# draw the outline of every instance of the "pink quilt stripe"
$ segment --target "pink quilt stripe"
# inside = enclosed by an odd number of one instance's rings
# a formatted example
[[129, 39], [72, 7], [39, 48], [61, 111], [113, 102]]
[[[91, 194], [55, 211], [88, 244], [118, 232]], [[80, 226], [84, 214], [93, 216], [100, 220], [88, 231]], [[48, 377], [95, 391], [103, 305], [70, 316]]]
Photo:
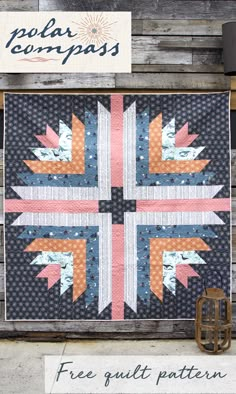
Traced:
[[47, 125], [46, 131], [46, 135], [35, 135], [35, 136], [45, 147], [50, 148], [58, 148], [59, 146], [59, 137], [50, 126]]
[[136, 206], [137, 212], [169, 212], [190, 211], [188, 212], [195, 211], [199, 212], [202, 211], [230, 211], [230, 206], [231, 206], [229, 198], [224, 198], [218, 199], [214, 198], [212, 199], [194, 199], [188, 200], [190, 199], [172, 200], [141, 200], [137, 201]]
[[57, 201], [53, 200], [20, 200], [17, 199], [13, 200], [5, 200], [5, 211], [8, 212], [52, 212], [81, 213], [85, 212], [86, 213], [95, 213], [99, 212], [99, 206], [98, 201], [93, 200], [89, 201], [61, 200]]
[[112, 320], [124, 320], [124, 225], [120, 224], [113, 224], [112, 227]]
[[123, 187], [123, 95], [112, 95], [111, 98], [111, 185], [114, 187]]
[[176, 277], [184, 286], [184, 287], [188, 288], [188, 277], [199, 277], [199, 275], [192, 267], [187, 264], [186, 265], [182, 264], [177, 264], [176, 267]]
[[61, 273], [61, 268], [59, 264], [51, 264], [47, 266], [35, 277], [40, 278], [47, 278], [48, 280], [48, 289], [49, 289], [60, 279]]
[[188, 123], [187, 123], [176, 133], [175, 140], [176, 138], [175, 146], [178, 147], [188, 147], [198, 136], [198, 134], [188, 134]]

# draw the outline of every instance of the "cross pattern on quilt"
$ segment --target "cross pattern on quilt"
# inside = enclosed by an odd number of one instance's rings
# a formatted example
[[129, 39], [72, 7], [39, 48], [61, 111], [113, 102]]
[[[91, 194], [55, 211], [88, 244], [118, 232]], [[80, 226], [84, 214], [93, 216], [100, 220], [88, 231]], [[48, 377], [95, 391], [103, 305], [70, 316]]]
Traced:
[[[17, 175], [22, 185], [10, 186], [17, 198], [6, 198], [5, 207], [7, 213], [20, 213], [10, 224], [10, 228], [19, 228], [17, 239], [26, 242], [24, 256], [32, 256], [29, 266], [36, 272], [35, 281], [41, 281], [44, 291], [50, 292], [57, 288], [54, 304], [69, 294], [72, 305], [82, 301], [85, 319], [87, 311], [94, 307], [92, 318], [102, 319], [104, 311], [110, 309], [105, 319], [120, 320], [131, 318], [150, 318], [141, 310], [150, 308], [157, 303], [159, 309], [154, 318], [163, 318], [161, 306], [170, 303], [170, 308], [191, 290], [190, 283], [194, 283], [199, 294], [202, 289], [201, 273], [209, 268], [205, 256], [213, 251], [208, 242], [218, 238], [217, 230], [225, 224], [218, 212], [227, 213], [230, 209], [230, 200], [227, 193], [220, 195], [224, 185], [215, 183], [215, 174], [209, 170], [211, 158], [204, 154], [205, 147], [197, 143], [201, 130], [189, 131], [189, 123], [184, 121], [181, 127], [177, 130], [175, 115], [165, 124], [161, 110], [152, 120], [149, 107], [138, 113], [135, 98], [125, 110], [124, 106], [125, 96], [116, 93], [110, 97], [110, 111], [97, 99], [97, 115], [85, 108], [83, 121], [71, 110], [71, 127], [60, 118], [58, 134], [48, 122], [44, 133], [38, 134], [39, 130], [33, 130], [35, 144], [29, 148], [31, 155], [23, 160], [23, 169]], [[179, 317], [194, 317], [194, 308], [191, 300], [190, 312]]]

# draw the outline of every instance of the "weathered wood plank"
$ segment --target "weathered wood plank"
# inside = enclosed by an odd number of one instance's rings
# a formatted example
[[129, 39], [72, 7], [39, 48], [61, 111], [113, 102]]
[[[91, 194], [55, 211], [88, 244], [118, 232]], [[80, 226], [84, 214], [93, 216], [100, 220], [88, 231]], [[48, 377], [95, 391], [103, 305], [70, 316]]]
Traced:
[[[132, 66], [132, 72], [135, 73], [139, 72], [146, 73], [163, 73], [161, 72], [168, 73], [174, 73], [172, 72], [179, 73], [223, 73], [224, 67], [223, 69], [223, 65], [219, 64], [207, 65], [209, 64], [199, 64], [195, 65], [189, 64], [190, 65], [182, 64], [174, 64], [176, 65], [168, 64], [165, 65], [161, 64], [135, 64], [133, 65]], [[235, 104], [236, 106], [236, 101]]]
[[3, 235], [3, 225], [0, 225], [0, 245], [3, 245], [3, 240], [4, 242]]
[[3, 187], [0, 187], [0, 212], [3, 212]]
[[236, 110], [236, 93], [235, 91], [231, 91], [231, 110]]
[[[235, 294], [236, 294], [236, 264], [233, 264], [232, 267], [232, 293]], [[236, 245], [235, 246], [236, 248]]]
[[[236, 212], [235, 205], [236, 204], [232, 203], [232, 226], [236, 226]], [[233, 260], [235, 260], [236, 262], [236, 250], [233, 249]]]
[[233, 186], [231, 190], [232, 194], [232, 197], [236, 197], [236, 188], [234, 187]]
[[144, 21], [140, 19], [138, 20], [132, 20], [132, 35], [142, 35], [143, 33], [143, 25]]
[[139, 35], [137, 34], [150, 35], [158, 35], [173, 36], [177, 35], [190, 36], [222, 36], [222, 24], [226, 22], [225, 20], [197, 20], [190, 20], [185, 19], [181, 20], [132, 20], [132, 34]]
[[235, 197], [236, 196], [235, 194], [236, 192], [234, 188], [236, 185], [236, 150], [232, 149], [234, 150], [231, 150], [231, 182], [233, 187], [232, 191], [232, 195]]
[[100, 88], [107, 88], [107, 89], [115, 87], [115, 74], [85, 74], [79, 73], [81, 74], [0, 74], [0, 89], [5, 91], [16, 89], [81, 89], [85, 89], [89, 88], [93, 89]]
[[158, 46], [160, 47], [158, 48], [171, 48], [175, 49], [180, 48], [205, 48], [207, 49], [216, 48], [218, 49], [223, 47], [223, 43], [221, 38], [217, 37], [197, 37], [199, 38], [191, 37], [169, 37], [161, 38], [163, 37], [158, 37], [160, 41], [159, 42]]
[[[4, 186], [3, 185], [3, 151], [4, 150], [0, 149], [0, 187]], [[1, 95], [0, 97], [0, 110], [1, 108]]]
[[223, 57], [222, 50], [220, 49], [194, 49], [193, 47], [192, 54], [193, 58], [192, 59], [192, 63], [195, 65], [216, 65], [223, 64]]
[[231, 90], [236, 90], [236, 77], [234, 76], [232, 77], [231, 78]]
[[[192, 54], [191, 49], [179, 50], [164, 50], [163, 48], [159, 49], [160, 43], [163, 37], [151, 36], [133, 36], [132, 39], [132, 63], [135, 64], [192, 64]], [[173, 37], [172, 42], [178, 43], [181, 37]], [[188, 38], [185, 39], [189, 42]], [[188, 48], [188, 46], [185, 47]]]
[[4, 264], [2, 263], [0, 263], [0, 301], [4, 300]]
[[3, 224], [3, 219], [4, 221], [3, 216], [3, 187], [0, 187], [0, 225]]
[[134, 88], [139, 89], [182, 89], [211, 90], [228, 90], [230, 87], [230, 78], [225, 76], [221, 74], [193, 74], [177, 73], [179, 74], [171, 73], [135, 73], [131, 74], [117, 74], [115, 78], [116, 82], [115, 83], [117, 88], [130, 89]]
[[1, 0], [0, 3], [0, 12], [5, 11], [38, 11], [38, 9], [39, 5], [38, 0]]
[[[232, 261], [236, 263], [236, 228], [234, 224], [235, 213], [233, 211], [232, 216]], [[236, 293], [234, 289], [233, 294], [234, 292]], [[235, 284], [234, 287], [235, 289]]]
[[84, 1], [68, 0], [39, 0], [39, 10], [44, 11], [53, 11], [57, 10], [70, 11], [132, 11], [132, 15], [134, 19], [187, 19], [222, 19], [222, 15], [227, 20], [234, 20], [236, 16], [236, 2], [231, 0], [216, 0], [207, 1], [199, 0], [192, 1], [174, 0], [144, 0], [138, 2], [134, 0], [117, 0], [113, 1], [107, 0], [99, 0], [95, 1], [91, 0]]
[[[4, 260], [4, 248], [3, 244], [1, 244], [0, 249], [0, 268], [1, 266], [1, 265]], [[1, 243], [2, 241], [2, 234], [1, 236]], [[1, 267], [0, 269], [0, 274], [1, 272]], [[1, 287], [0, 290], [1, 292]]]

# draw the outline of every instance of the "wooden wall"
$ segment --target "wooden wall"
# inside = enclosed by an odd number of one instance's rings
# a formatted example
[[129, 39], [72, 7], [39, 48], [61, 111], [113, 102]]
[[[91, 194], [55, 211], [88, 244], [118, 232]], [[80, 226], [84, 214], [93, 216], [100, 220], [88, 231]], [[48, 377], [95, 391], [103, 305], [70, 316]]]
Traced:
[[[122, 91], [150, 91], [154, 92], [175, 91], [215, 91], [232, 90], [231, 103], [231, 108], [236, 110], [236, 79], [223, 76], [222, 39], [221, 35], [222, 25], [225, 21], [236, 20], [236, 1], [224, 0], [201, 1], [181, 0], [114, 0], [80, 0], [12, 0], [4, 1], [0, 0], [0, 11], [125, 11], [132, 11], [133, 21], [132, 34], [132, 47], [133, 57], [132, 74], [38, 74], [0, 74], [0, 90], [10, 91], [35, 90], [50, 91], [54, 90], [81, 91], [111, 92], [115, 89]], [[147, 321], [109, 322], [4, 322], [4, 306], [3, 263], [0, 263], [0, 336], [5, 337], [52, 339], [61, 340], [66, 338], [191, 338], [194, 334], [194, 323], [190, 321]], [[236, 337], [236, 151], [232, 151], [233, 239], [233, 299], [234, 335]], [[0, 237], [0, 260], [3, 261], [3, 254], [2, 237]], [[2, 97], [0, 93], [0, 107], [2, 107]], [[0, 164], [0, 173], [2, 173], [2, 164]], [[0, 185], [3, 180], [0, 174]]]

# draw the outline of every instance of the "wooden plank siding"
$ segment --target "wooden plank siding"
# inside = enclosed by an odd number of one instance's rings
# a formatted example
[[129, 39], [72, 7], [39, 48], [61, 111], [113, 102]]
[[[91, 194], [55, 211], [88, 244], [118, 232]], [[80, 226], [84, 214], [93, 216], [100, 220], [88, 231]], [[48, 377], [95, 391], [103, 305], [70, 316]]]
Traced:
[[112, 1], [108, 0], [89, 0], [85, 1], [67, 0], [39, 0], [39, 11], [54, 11], [58, 10], [63, 11], [131, 11], [134, 19], [156, 19], [160, 20], [195, 19], [208, 19], [212, 20], [219, 19], [234, 20], [236, 13], [236, 2], [228, 0], [202, 0], [200, 1], [196, 0], [192, 1], [180, 0], [144, 0], [140, 1], [132, 0], [116, 0]]
[[143, 19], [139, 20], [134, 19], [132, 23], [132, 35], [150, 35], [154, 36], [158, 35], [167, 36], [177, 36], [175, 35], [184, 36], [222, 36], [222, 24], [226, 22], [228, 19], [222, 20], [204, 20], [199, 19], [195, 20], [191, 19], [173, 20], [147, 20]]
[[0, 12], [5, 11], [12, 11], [16, 12], [21, 11], [38, 11], [39, 9], [39, 1], [37, 0], [0, 0]]
[[[223, 75], [222, 35], [222, 24], [231, 20], [236, 20], [236, 1], [214, 0], [201, 1], [197, 0], [144, 0], [140, 1], [130, 0], [95, 0], [80, 1], [72, 0], [12, 0], [4, 1], [0, 0], [0, 11], [132, 11], [132, 74], [0, 74], [0, 90], [11, 91], [39, 92], [98, 93], [127, 92], [138, 93], [146, 92], [157, 93], [222, 91], [231, 89], [231, 109], [236, 110], [236, 78], [230, 78]], [[0, 337], [11, 337], [44, 340], [62, 340], [66, 338], [136, 338], [192, 338], [194, 334], [194, 321], [149, 321], [99, 322], [80, 321], [64, 322], [4, 322], [4, 292], [3, 243], [2, 228], [0, 228]], [[234, 321], [233, 334], [236, 338], [236, 151], [232, 151], [232, 180], [233, 234], [232, 238], [233, 246], [232, 285], [233, 317]], [[0, 108], [3, 108], [3, 95], [0, 91]], [[0, 186], [2, 186], [2, 167], [0, 163]]]

